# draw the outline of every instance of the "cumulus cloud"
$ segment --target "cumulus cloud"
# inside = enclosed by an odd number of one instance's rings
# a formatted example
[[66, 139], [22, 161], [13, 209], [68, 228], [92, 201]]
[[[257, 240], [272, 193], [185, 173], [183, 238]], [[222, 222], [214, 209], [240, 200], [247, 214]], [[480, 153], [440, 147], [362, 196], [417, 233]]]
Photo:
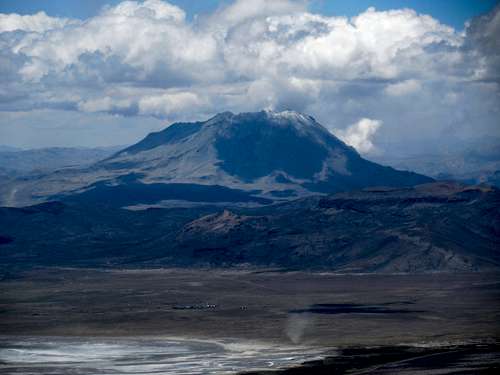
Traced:
[[[106, 71], [108, 61], [114, 61], [116, 68], [124, 70], [131, 69], [134, 75], [126, 74], [124, 78], [145, 84], [150, 84], [158, 78], [158, 82], [166, 82], [161, 76], [175, 76], [174, 82], [192, 79], [203, 81], [210, 71], [205, 68], [215, 63], [216, 48], [215, 41], [211, 35], [196, 32], [184, 22], [185, 14], [180, 8], [158, 0], [149, 0], [142, 3], [128, 1], [104, 10], [98, 15], [85, 22], [51, 30], [35, 36], [29, 34], [14, 48], [14, 52], [27, 56], [28, 60], [20, 70], [20, 74], [25, 81], [38, 82], [45, 77], [58, 81], [93, 80], [109, 81]], [[115, 74], [114, 80], [120, 80]]]
[[68, 19], [64, 18], [49, 17], [44, 11], [31, 15], [7, 14], [0, 14], [0, 33], [12, 31], [20, 31], [41, 33], [51, 29], [62, 28], [71, 23], [75, 23], [78, 21], [72, 21]]
[[373, 137], [382, 124], [382, 121], [366, 118], [362, 118], [357, 123], [353, 124], [344, 130], [338, 130], [333, 132], [347, 144], [355, 148], [359, 153], [366, 154], [375, 151], [376, 149], [372, 141]]
[[135, 1], [125, 1], [119, 4], [115, 7], [107, 7], [103, 13], [104, 16], [116, 16], [148, 18], [152, 18], [157, 20], [161, 20], [177, 22], [183, 22], [185, 19], [185, 13], [181, 8], [159, 0], [147, 0], [142, 3]]
[[431, 146], [429, 139], [446, 139], [493, 134], [498, 134], [500, 50], [500, 12], [498, 7], [489, 14], [470, 21], [464, 32], [459, 32], [431, 17], [408, 9], [381, 11], [371, 8], [352, 18], [314, 14], [308, 11], [306, 1], [294, 0], [256, 1], [236, 0], [208, 15], [188, 20], [183, 9], [165, 0], [123, 1], [84, 21], [50, 17], [43, 13], [25, 16], [14, 14], [0, 15], [0, 111], [60, 110], [78, 113], [152, 117], [169, 121], [196, 119], [226, 110], [235, 112], [268, 109], [293, 109], [309, 113], [331, 129], [341, 130], [361, 152], [373, 152], [372, 136], [377, 132], [377, 140], [386, 145], [409, 141]]
[[167, 117], [178, 112], [183, 112], [188, 110], [191, 108], [197, 108], [201, 111], [204, 104], [204, 100], [194, 93], [188, 92], [179, 92], [177, 93], [170, 93], [158, 95], [147, 96], [139, 100], [139, 113], [147, 115], [151, 115], [161, 117]]
[[217, 25], [221, 25], [223, 30], [227, 30], [228, 26], [234, 26], [250, 19], [261, 18], [277, 15], [287, 14], [306, 11], [306, 2], [283, 0], [276, 0], [272, 1], [266, 0], [254, 0], [251, 2], [243, 0], [238, 0], [233, 3], [218, 11], [211, 20], [212, 26]]

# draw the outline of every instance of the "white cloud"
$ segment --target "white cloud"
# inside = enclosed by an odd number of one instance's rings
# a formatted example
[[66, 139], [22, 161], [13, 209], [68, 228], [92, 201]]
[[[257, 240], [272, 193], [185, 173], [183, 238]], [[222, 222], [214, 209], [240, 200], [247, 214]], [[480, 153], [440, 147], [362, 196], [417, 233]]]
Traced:
[[28, 62], [19, 70], [24, 80], [37, 82], [46, 76], [52, 74], [56, 80], [96, 78], [107, 80], [103, 71], [107, 66], [107, 62], [114, 59], [116, 69], [134, 69], [133, 80], [140, 82], [158, 79], [158, 75], [175, 76], [174, 80], [193, 78], [203, 81], [209, 72], [206, 67], [214, 63], [216, 52], [216, 44], [211, 35], [196, 32], [184, 22], [184, 13], [180, 8], [158, 0], [149, 0], [142, 3], [130, 1], [122, 3], [115, 7], [106, 9], [98, 15], [80, 24], [57, 28], [36, 36], [27, 35], [15, 50], [28, 57]]
[[178, 93], [170, 93], [143, 97], [139, 102], [139, 113], [146, 115], [151, 115], [161, 117], [167, 117], [179, 112], [183, 112], [191, 108], [199, 108], [204, 105], [204, 100], [194, 93], [188, 92], [180, 92]]
[[324, 17], [306, 12], [302, 3], [283, 0], [251, 2], [239, 1], [221, 10], [205, 23], [196, 26], [185, 21], [184, 10], [160, 0], [150, 0], [143, 2], [127, 1], [106, 10], [86, 22], [66, 28], [64, 24], [39, 37], [27, 36], [15, 50], [29, 58], [21, 73], [25, 79], [36, 81], [51, 73], [67, 79], [66, 70], [72, 66], [80, 66], [79, 75], [87, 71], [83, 57], [98, 54], [102, 65], [111, 58], [116, 58], [119, 63], [135, 69], [136, 81], [156, 80], [159, 75], [171, 75], [191, 81], [220, 81], [229, 76], [236, 78], [256, 78], [266, 75], [295, 76], [306, 79], [317, 78], [328, 79], [402, 78], [406, 75], [428, 76], [435, 73], [435, 65], [439, 65], [445, 57], [425, 50], [432, 45], [457, 46], [461, 37], [451, 28], [428, 16], [419, 15], [411, 10], [378, 12], [371, 8], [351, 20], [341, 17]]
[[183, 22], [185, 19], [185, 12], [180, 8], [167, 2], [156, 0], [147, 0], [142, 3], [135, 1], [125, 1], [119, 4], [115, 7], [108, 7], [102, 14], [106, 16], [122, 16], [127, 17], [152, 18], [157, 20], [161, 20], [179, 22]]
[[334, 131], [337, 136], [347, 144], [355, 148], [359, 153], [366, 154], [375, 151], [376, 149], [372, 141], [375, 134], [382, 125], [382, 121], [366, 118], [362, 118], [356, 123], [348, 127], [347, 129]]
[[404, 78], [409, 75], [431, 77], [435, 76], [437, 67], [445, 61], [448, 65], [451, 61], [437, 52], [432, 52], [432, 46], [455, 47], [460, 44], [460, 36], [451, 28], [441, 24], [431, 17], [419, 15], [413, 11], [407, 9], [394, 11], [378, 12], [372, 8], [352, 19], [340, 17], [327, 17], [305, 13], [267, 17], [240, 24], [232, 27], [225, 41], [224, 53], [229, 66], [245, 76], [252, 77], [268, 74], [290, 74], [302, 77], [340, 80], [377, 78], [382, 79], [393, 79]]
[[19, 31], [34, 32], [41, 33], [53, 29], [62, 28], [68, 24], [77, 22], [64, 18], [49, 17], [45, 12], [39, 12], [32, 15], [6, 14], [0, 14], [0, 32]]
[[384, 89], [386, 94], [392, 96], [401, 96], [411, 94], [419, 91], [421, 87], [420, 82], [414, 79], [407, 80], [387, 85], [385, 89]]
[[122, 111], [128, 109], [132, 104], [131, 100], [127, 99], [115, 99], [109, 96], [104, 96], [106, 97], [85, 100], [79, 103], [78, 104], [78, 109], [84, 112], [107, 112]]
[[[408, 142], [430, 145], [429, 140], [452, 134], [459, 138], [500, 133], [497, 117], [500, 106], [499, 74], [500, 68], [500, 8], [470, 23], [464, 32], [459, 32], [433, 18], [408, 9], [380, 11], [371, 8], [352, 18], [313, 14], [307, 10], [307, 1], [277, 0], [235, 1], [209, 15], [188, 20], [183, 9], [164, 0], [124, 1], [84, 21], [50, 17], [42, 12], [31, 16], [0, 15], [0, 111], [59, 109], [89, 114], [94, 112], [160, 118], [167, 120], [198, 118], [226, 110], [235, 112], [268, 109], [293, 109], [309, 113], [330, 128], [345, 129], [348, 124], [358, 123], [360, 115], [383, 122], [376, 136], [386, 142]], [[362, 133], [360, 129], [353, 133], [369, 142], [374, 133]], [[368, 151], [372, 144], [359, 141], [358, 146]]]
[[287, 14], [306, 11], [306, 1], [275, 0], [271, 1], [267, 0], [254, 0], [250, 1], [246, 0], [237, 0], [231, 4], [220, 10], [216, 13], [211, 21], [212, 24], [221, 24], [224, 28], [241, 23], [250, 19], [259, 17], [264, 18], [275, 15], [283, 14]]

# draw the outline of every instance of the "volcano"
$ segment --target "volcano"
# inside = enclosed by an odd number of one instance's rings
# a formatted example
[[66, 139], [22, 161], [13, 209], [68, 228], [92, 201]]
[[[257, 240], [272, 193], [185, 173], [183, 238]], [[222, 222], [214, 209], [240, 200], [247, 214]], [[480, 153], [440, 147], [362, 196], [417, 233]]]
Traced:
[[402, 187], [431, 182], [431, 178], [411, 172], [397, 170], [374, 163], [363, 158], [352, 148], [334, 136], [311, 116], [292, 111], [275, 112], [271, 111], [235, 114], [228, 112], [221, 113], [204, 122], [176, 123], [159, 132], [151, 133], [139, 142], [118, 152], [112, 156], [85, 169], [60, 171], [21, 182], [3, 194], [4, 203], [15, 206], [65, 199], [84, 201], [88, 203], [101, 202], [123, 206], [171, 201], [222, 202], [263, 204], [311, 195], [353, 190], [373, 186]]

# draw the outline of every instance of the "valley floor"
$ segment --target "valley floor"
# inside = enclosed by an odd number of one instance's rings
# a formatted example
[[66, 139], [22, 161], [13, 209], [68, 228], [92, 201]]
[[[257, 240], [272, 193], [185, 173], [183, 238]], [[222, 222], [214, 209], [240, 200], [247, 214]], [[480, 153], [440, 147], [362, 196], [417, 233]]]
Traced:
[[[104, 271], [83, 269], [42, 269], [18, 274], [5, 275], [0, 283], [0, 332], [4, 342], [28, 336], [89, 337], [106, 339], [111, 337], [119, 339], [178, 337], [195, 340], [227, 340], [273, 346], [306, 347], [339, 359], [339, 354], [354, 367], [367, 353], [356, 352], [346, 355], [342, 350], [364, 350], [368, 347], [377, 367], [382, 358], [400, 363], [411, 363], [410, 358], [432, 355], [468, 355], [489, 368], [499, 361], [497, 341], [500, 336], [500, 274], [360, 275], [344, 275], [321, 273], [262, 271], [188, 270], [173, 269]], [[318, 363], [316, 369], [293, 373], [328, 373], [324, 362]], [[399, 354], [387, 357], [386, 352], [392, 345]], [[443, 353], [434, 352], [438, 347]], [[354, 358], [352, 363], [345, 358]]]

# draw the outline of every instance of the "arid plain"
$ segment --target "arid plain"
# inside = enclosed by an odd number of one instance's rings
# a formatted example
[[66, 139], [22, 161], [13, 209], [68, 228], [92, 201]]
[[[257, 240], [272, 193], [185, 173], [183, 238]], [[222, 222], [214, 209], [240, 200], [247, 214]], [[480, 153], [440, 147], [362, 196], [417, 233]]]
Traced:
[[5, 338], [28, 336], [151, 338], [181, 338], [197, 340], [236, 340], [241, 343], [256, 343], [321, 349], [326, 355], [342, 348], [393, 347], [404, 345], [433, 348], [463, 345], [491, 345], [498, 360], [495, 343], [500, 336], [500, 275], [494, 274], [360, 275], [344, 275], [329, 273], [235, 270], [186, 270], [176, 269], [103, 271], [79, 269], [41, 269], [17, 274], [4, 275], [2, 282], [0, 330]]

